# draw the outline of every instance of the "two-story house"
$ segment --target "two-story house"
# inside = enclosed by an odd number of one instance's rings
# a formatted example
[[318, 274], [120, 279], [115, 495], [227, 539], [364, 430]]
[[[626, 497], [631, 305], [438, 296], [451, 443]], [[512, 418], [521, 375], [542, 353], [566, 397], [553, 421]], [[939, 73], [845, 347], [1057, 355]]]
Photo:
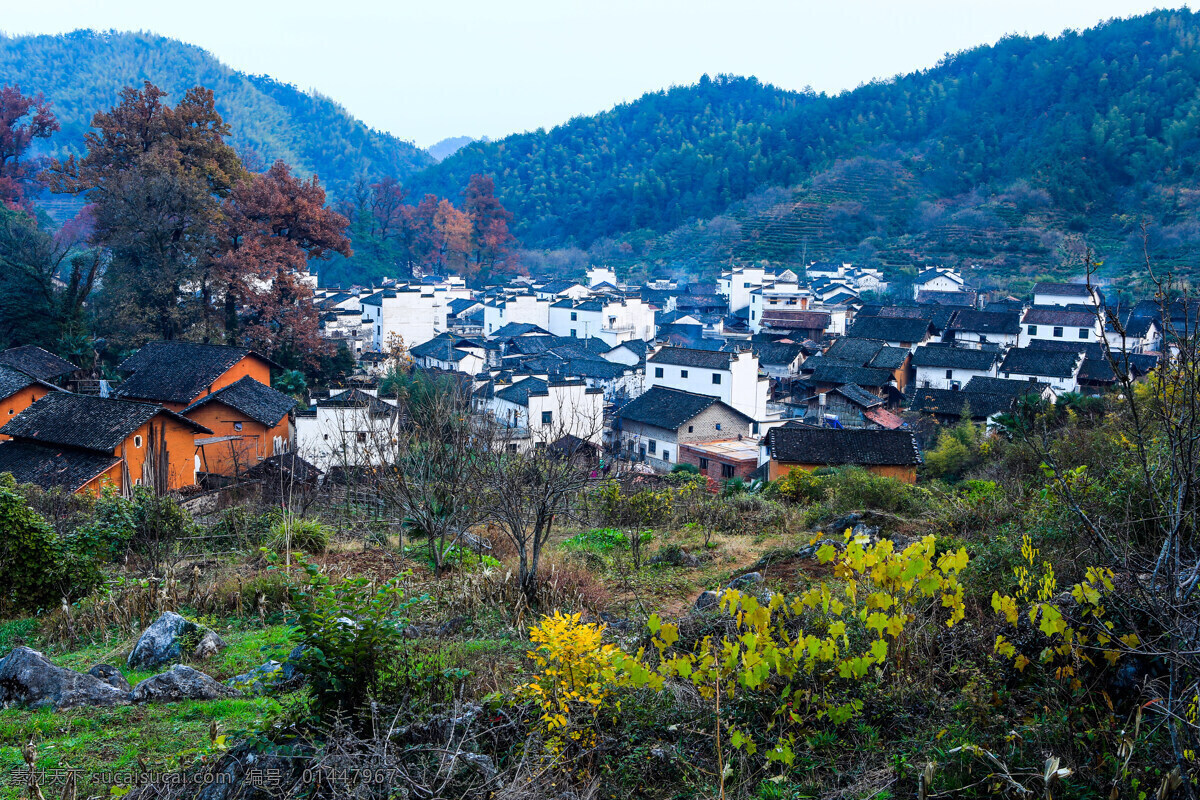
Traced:
[[647, 358], [645, 381], [647, 387], [661, 386], [677, 390], [716, 397], [754, 420], [765, 421], [769, 380], [759, 373], [759, 361], [750, 350], [737, 352], [713, 351], [664, 346]]
[[113, 394], [123, 399], [160, 404], [173, 411], [179, 412], [206, 396], [245, 377], [249, 377], [265, 385], [270, 385], [272, 368], [278, 366], [265, 357], [246, 348], [178, 341], [154, 341], [146, 344], [118, 366], [118, 370], [130, 374]]
[[644, 462], [661, 471], [668, 471], [681, 461], [680, 445], [753, 435], [756, 421], [714, 396], [655, 386], [615, 411], [613, 426], [613, 445], [623, 457]]
[[291, 451], [295, 442], [293, 419], [296, 402], [293, 398], [247, 376], [198, 400], [181, 412], [183, 416], [212, 431], [213, 436], [197, 438], [195, 442], [200, 458], [200, 470], [207, 473], [232, 477], [238, 476], [271, 456]]
[[944, 344], [931, 344], [916, 348], [912, 358], [916, 384], [919, 388], [960, 389], [973, 377], [995, 377], [1003, 354], [998, 350], [988, 350], [960, 347]]
[[0, 442], [0, 472], [10, 472], [20, 482], [79, 493], [97, 494], [106, 486], [126, 495], [137, 485], [149, 486], [159, 493], [194, 485], [199, 467], [194, 440], [197, 434], [212, 434], [211, 430], [160, 405], [52, 391], [6, 423], [0, 430], [10, 441]]

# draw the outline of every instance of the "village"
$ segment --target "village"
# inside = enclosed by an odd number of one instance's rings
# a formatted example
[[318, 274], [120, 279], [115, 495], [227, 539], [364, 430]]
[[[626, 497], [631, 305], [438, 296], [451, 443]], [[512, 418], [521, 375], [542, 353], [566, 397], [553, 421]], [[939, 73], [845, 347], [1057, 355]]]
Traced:
[[1117, 383], [1116, 362], [1138, 377], [1155, 369], [1164, 344], [1161, 305], [1149, 300], [1125, 307], [1107, 303], [1100, 290], [1086, 283], [1037, 283], [1030, 297], [987, 299], [954, 269], [937, 267], [919, 272], [910, 295], [893, 295], [879, 270], [814, 261], [802, 273], [760, 265], [728, 269], [715, 284], [684, 285], [671, 279], [629, 285], [610, 269], [595, 266], [577, 279], [520, 278], [475, 290], [460, 278], [432, 276], [369, 287], [313, 289], [323, 338], [352, 352], [358, 366], [342, 385], [298, 399], [271, 386], [279, 365], [249, 348], [181, 341], [150, 341], [119, 365], [120, 381], [105, 381], [34, 345], [0, 352], [0, 471], [42, 488], [96, 494], [108, 487], [126, 495], [141, 484], [160, 492], [209, 493], [271, 474], [304, 472], [312, 481], [347, 480], [348, 472], [387, 460], [380, 443], [404, 423], [397, 398], [379, 389], [391, 371], [417, 372], [449, 378], [470, 397], [474, 415], [504, 432], [503, 447], [513, 451], [559, 445], [565, 440], [583, 445], [604, 474], [698, 471], [718, 484], [774, 480], [796, 467], [857, 466], [911, 483], [939, 427], [965, 419], [988, 426], [1028, 396], [1051, 402], [1067, 394], [1099, 394]]

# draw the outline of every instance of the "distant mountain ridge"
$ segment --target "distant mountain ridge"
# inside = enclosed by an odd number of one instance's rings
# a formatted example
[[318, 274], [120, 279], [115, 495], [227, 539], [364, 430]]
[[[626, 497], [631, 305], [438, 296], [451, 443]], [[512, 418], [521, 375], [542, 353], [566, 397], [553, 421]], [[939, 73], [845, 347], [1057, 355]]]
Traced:
[[177, 102], [187, 89], [199, 84], [214, 91], [218, 110], [231, 126], [234, 145], [264, 167], [280, 158], [304, 174], [315, 174], [335, 192], [348, 188], [359, 174], [376, 177], [390, 173], [403, 179], [435, 162], [429, 154], [410, 143], [368, 127], [330, 99], [263, 76], [249, 75], [232, 69], [201, 48], [154, 34], [78, 30], [64, 35], [0, 36], [0, 85], [17, 84], [27, 93], [42, 92], [51, 102], [63, 129], [49, 141], [55, 155], [79, 151], [93, 114], [114, 105], [122, 88], [149, 80], [168, 92], [167, 102]]
[[929, 69], [878, 81], [832, 96], [792, 92], [745, 78], [723, 76], [650, 94], [597, 115], [577, 118], [556, 127], [469, 145], [411, 179], [413, 192], [450, 193], [475, 172], [493, 175], [500, 200], [515, 214], [515, 232], [529, 248], [588, 248], [585, 260], [708, 271], [731, 261], [764, 258], [787, 262], [838, 257], [914, 269], [925, 255], [1026, 277], [1083, 270], [1084, 244], [1100, 243], [1110, 271], [1137, 266], [1137, 220], [1149, 216], [1157, 225], [1156, 243], [1172, 265], [1195, 270], [1200, 237], [1200, 34], [1200, 14], [1184, 10], [1158, 11], [1056, 36], [1010, 36], [948, 57]]

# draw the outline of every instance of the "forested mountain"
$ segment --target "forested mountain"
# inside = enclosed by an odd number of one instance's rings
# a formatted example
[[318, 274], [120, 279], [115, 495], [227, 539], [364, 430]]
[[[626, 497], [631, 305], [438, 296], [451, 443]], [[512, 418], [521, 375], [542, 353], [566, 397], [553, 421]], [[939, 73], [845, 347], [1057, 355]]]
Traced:
[[50, 101], [63, 129], [49, 141], [55, 155], [78, 151], [95, 112], [113, 107], [122, 88], [149, 80], [168, 92], [168, 101], [179, 101], [186, 90], [198, 84], [214, 91], [218, 110], [231, 127], [234, 147], [264, 169], [277, 159], [285, 160], [303, 174], [315, 174], [335, 192], [347, 188], [358, 174], [405, 177], [434, 161], [425, 151], [386, 133], [370, 129], [332, 100], [262, 76], [251, 76], [229, 68], [198, 47], [148, 33], [104, 33], [77, 31], [59, 36], [0, 37], [0, 85], [16, 84], [28, 93], [42, 92]]
[[425, 149], [435, 161], [440, 161], [452, 155], [463, 147], [475, 141], [475, 137], [465, 136], [457, 136], [443, 139]]
[[1184, 10], [1157, 12], [1055, 37], [1011, 37], [948, 57], [931, 69], [877, 82], [834, 96], [789, 92], [748, 79], [722, 77], [651, 94], [602, 114], [489, 143], [474, 143], [416, 177], [415, 188], [449, 193], [476, 172], [494, 175], [498, 197], [515, 214], [515, 231], [528, 247], [592, 246], [591, 257], [705, 265], [731, 258], [769, 257], [782, 260], [841, 255], [902, 265], [920, 254], [945, 253], [1006, 269], [1016, 260], [1027, 273], [1078, 268], [1080, 238], [1097, 239], [1119, 252], [1142, 214], [1159, 222], [1159, 243], [1178, 255], [1199, 241], [1197, 175], [1200, 158], [1200, 15]]

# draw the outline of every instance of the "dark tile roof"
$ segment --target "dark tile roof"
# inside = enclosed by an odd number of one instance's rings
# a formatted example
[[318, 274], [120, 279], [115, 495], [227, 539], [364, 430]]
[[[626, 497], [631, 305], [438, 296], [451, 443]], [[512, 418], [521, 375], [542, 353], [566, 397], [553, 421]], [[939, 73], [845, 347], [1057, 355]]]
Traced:
[[115, 391], [116, 395], [124, 398], [157, 402], [191, 403], [227, 371], [245, 357], [252, 355], [273, 366], [272, 362], [246, 348], [178, 341], [158, 341], [148, 343], [118, 366], [121, 371], [134, 373]]
[[448, 309], [451, 314], [456, 316], [460, 314], [465, 310], [481, 304], [479, 301], [471, 299], [457, 298], [450, 301], [448, 305]]
[[962, 285], [963, 281], [961, 276], [950, 270], [934, 267], [919, 272], [915, 280], [916, 284], [923, 284], [939, 277], [945, 277]]
[[610, 348], [607, 352], [611, 352], [616, 349], [624, 347], [643, 358], [644, 358], [649, 351], [652, 344], [640, 339], [632, 339], [617, 344]]
[[841, 385], [853, 383], [862, 386], [877, 387], [889, 384], [893, 378], [891, 371], [861, 367], [846, 363], [833, 361], [825, 359], [813, 371], [810, 382], [816, 384], [834, 384]]
[[975, 349], [937, 344], [919, 346], [914, 352], [912, 362], [914, 367], [942, 368], [981, 371], [990, 371], [1000, 359], [999, 351]]
[[930, 414], [946, 417], [955, 417], [960, 416], [965, 405], [969, 405], [972, 419], [976, 421], [982, 421], [995, 414], [1010, 411], [1016, 398], [1010, 395], [960, 391], [945, 389], [917, 388], [913, 393], [908, 405], [909, 410], [917, 413]]
[[975, 376], [968, 380], [961, 391], [970, 394], [976, 393], [985, 394], [1001, 395], [1011, 398], [1021, 397], [1031, 394], [1040, 394], [1050, 387], [1049, 383], [1039, 382], [1031, 382], [1027, 380], [1008, 379], [995, 377]]
[[116, 448], [138, 428], [159, 414], [166, 414], [198, 432], [213, 433], [208, 428], [157, 405], [60, 392], [52, 392], [9, 421], [0, 431], [16, 439], [36, 440], [40, 443], [108, 452]]
[[494, 390], [494, 396], [521, 406], [528, 406], [530, 396], [546, 394], [548, 385], [546, 381], [532, 377], [528, 377], [508, 386]]
[[976, 291], [965, 289], [961, 291], [942, 291], [922, 289], [918, 290], [915, 300], [918, 304], [927, 307], [936, 306], [972, 309], [977, 301], [978, 295]]
[[762, 312], [762, 325], [785, 329], [826, 330], [830, 325], [833, 317], [828, 312], [797, 310], [782, 308], [773, 308], [767, 307]]
[[864, 430], [805, 427], [777, 427], [768, 431], [767, 442], [771, 459], [785, 463], [876, 466], [915, 466], [921, 463], [921, 455], [914, 432], [906, 430]]
[[0, 401], [7, 398], [31, 385], [41, 385], [51, 389], [57, 389], [53, 385], [46, 383], [18, 370], [0, 364]]
[[182, 414], [186, 416], [188, 412], [214, 402], [223, 404], [268, 427], [278, 424], [297, 405], [294, 398], [275, 390], [246, 375], [237, 381], [201, 399], [184, 410]]
[[668, 346], [662, 348], [647, 360], [652, 363], [685, 366], [721, 370], [727, 370], [734, 357], [733, 354], [716, 350], [707, 350]]
[[911, 354], [908, 348], [884, 346], [866, 363], [867, 367], [878, 369], [885, 369], [893, 371], [902, 367]]
[[1028, 309], [1020, 321], [1024, 324], [1081, 327], [1094, 327], [1097, 322], [1097, 316], [1095, 312], [1057, 307], [1036, 306]]
[[947, 328], [952, 331], [963, 331], [975, 333], [1012, 335], [1020, 332], [1020, 315], [1012, 311], [988, 311], [960, 310]]
[[863, 366], [872, 359], [884, 346], [881, 342], [874, 340], [849, 337], [840, 337], [825, 352], [826, 357], [837, 360], [856, 363]]
[[767, 343], [756, 344], [753, 349], [761, 364], [784, 366], [789, 366], [804, 352], [800, 344], [771, 342]]
[[869, 392], [856, 384], [851, 383], [843, 385], [831, 391], [840, 394], [852, 402], [864, 408], [870, 408], [884, 404], [883, 399]]
[[373, 395], [356, 388], [352, 388], [324, 400], [319, 401], [318, 406], [328, 408], [352, 408], [365, 410], [376, 416], [383, 416], [397, 413], [397, 408]]
[[79, 369], [74, 364], [33, 344], [8, 349], [0, 352], [0, 365], [10, 367], [38, 380], [49, 381], [71, 373]]
[[449, 337], [439, 336], [411, 348], [409, 352], [414, 358], [430, 358], [440, 361], [457, 363], [469, 354], [465, 351], [454, 346], [461, 340], [457, 337]]
[[488, 336], [495, 338], [513, 337], [534, 334], [544, 334], [548, 335], [549, 332], [534, 324], [530, 323], [510, 322], [502, 326]]
[[847, 333], [849, 337], [872, 339], [888, 342], [920, 342], [926, 339], [932, 327], [932, 322], [927, 318], [894, 318], [876, 316], [872, 317], [858, 317]]
[[243, 477], [252, 480], [259, 480], [275, 478], [278, 486], [281, 473], [285, 481], [290, 478], [301, 483], [311, 484], [316, 482], [323, 471], [294, 453], [284, 453], [268, 457], [245, 472]]
[[655, 386], [617, 410], [616, 417], [669, 430], [677, 430], [700, 413], [716, 404], [724, 405], [726, 410], [744, 418], [749, 424], [752, 420], [721, 401], [715, 397]]
[[1083, 357], [1082, 353], [1073, 351], [1061, 351], [1027, 348], [1011, 348], [1000, 367], [1000, 373], [1011, 373], [1052, 378], [1068, 378], [1075, 375]]
[[1071, 296], [1083, 298], [1090, 298], [1090, 293], [1086, 284], [1076, 283], [1066, 283], [1040, 282], [1034, 285], [1033, 294], [1045, 294], [1065, 296]]
[[35, 484], [45, 489], [59, 488], [72, 492], [120, 462], [121, 458], [108, 454], [79, 449], [57, 447], [21, 441], [0, 442], [0, 473], [11, 473], [19, 484]]

